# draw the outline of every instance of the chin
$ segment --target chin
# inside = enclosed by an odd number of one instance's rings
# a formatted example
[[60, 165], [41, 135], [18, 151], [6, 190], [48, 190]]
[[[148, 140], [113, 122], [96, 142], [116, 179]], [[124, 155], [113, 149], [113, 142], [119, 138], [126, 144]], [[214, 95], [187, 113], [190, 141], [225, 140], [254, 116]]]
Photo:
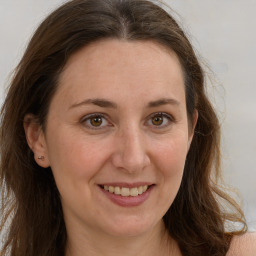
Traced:
[[116, 221], [112, 227], [112, 225], [107, 229], [109, 234], [113, 236], [124, 237], [130, 237], [139, 236], [149, 231], [154, 228], [155, 225], [151, 222], [149, 221], [135, 219], [136, 220], [128, 220]]

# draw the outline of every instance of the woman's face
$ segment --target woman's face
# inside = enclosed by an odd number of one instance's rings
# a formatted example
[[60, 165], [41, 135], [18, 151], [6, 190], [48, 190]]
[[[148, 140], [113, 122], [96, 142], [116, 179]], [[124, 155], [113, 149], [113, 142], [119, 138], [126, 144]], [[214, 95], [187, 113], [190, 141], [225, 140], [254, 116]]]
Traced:
[[183, 173], [184, 164], [192, 137], [192, 133], [188, 128], [183, 77], [181, 67], [177, 57], [174, 53], [153, 42], [126, 42], [112, 39], [101, 41], [85, 47], [71, 57], [60, 77], [58, 89], [50, 105], [45, 133], [42, 135], [45, 152], [44, 164], [49, 164], [52, 169], [61, 198], [67, 228], [97, 232], [118, 236], [137, 235], [151, 230], [159, 225], [163, 216], [171, 205], [179, 189]]

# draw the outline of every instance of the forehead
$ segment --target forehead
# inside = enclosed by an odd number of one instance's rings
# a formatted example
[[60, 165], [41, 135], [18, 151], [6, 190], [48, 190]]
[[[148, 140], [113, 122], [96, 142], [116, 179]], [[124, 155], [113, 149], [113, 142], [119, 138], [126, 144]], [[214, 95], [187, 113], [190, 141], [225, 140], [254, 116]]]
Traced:
[[150, 97], [162, 97], [166, 94], [174, 94], [169, 96], [184, 97], [184, 82], [182, 69], [178, 58], [174, 52], [155, 42], [149, 41], [123, 41], [115, 39], [109, 39], [96, 42], [84, 47], [70, 57], [59, 79], [59, 93], [67, 93], [70, 98], [75, 97], [81, 98], [85, 97], [89, 94], [93, 97], [112, 97], [117, 94], [121, 95], [134, 95], [138, 94], [143, 95], [147, 95]]

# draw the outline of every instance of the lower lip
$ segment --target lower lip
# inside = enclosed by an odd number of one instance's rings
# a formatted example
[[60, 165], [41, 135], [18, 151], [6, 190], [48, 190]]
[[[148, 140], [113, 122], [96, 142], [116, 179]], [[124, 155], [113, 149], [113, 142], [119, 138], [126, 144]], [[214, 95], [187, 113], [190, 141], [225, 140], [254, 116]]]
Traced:
[[147, 191], [137, 196], [129, 196], [125, 197], [120, 195], [117, 195], [113, 193], [111, 193], [100, 187], [100, 188], [105, 195], [114, 203], [120, 206], [125, 207], [131, 207], [138, 206], [142, 204], [149, 198], [150, 194], [151, 193], [154, 186], [155, 185], [151, 185], [147, 190]]

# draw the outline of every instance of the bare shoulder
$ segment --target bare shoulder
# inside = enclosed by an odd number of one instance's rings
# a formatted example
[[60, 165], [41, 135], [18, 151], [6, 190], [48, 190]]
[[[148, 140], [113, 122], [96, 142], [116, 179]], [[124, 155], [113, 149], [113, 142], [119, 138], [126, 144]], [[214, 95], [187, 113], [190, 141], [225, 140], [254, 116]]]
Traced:
[[232, 240], [229, 251], [228, 250], [227, 256], [256, 256], [256, 233], [251, 233], [249, 232], [243, 235], [234, 237]]

